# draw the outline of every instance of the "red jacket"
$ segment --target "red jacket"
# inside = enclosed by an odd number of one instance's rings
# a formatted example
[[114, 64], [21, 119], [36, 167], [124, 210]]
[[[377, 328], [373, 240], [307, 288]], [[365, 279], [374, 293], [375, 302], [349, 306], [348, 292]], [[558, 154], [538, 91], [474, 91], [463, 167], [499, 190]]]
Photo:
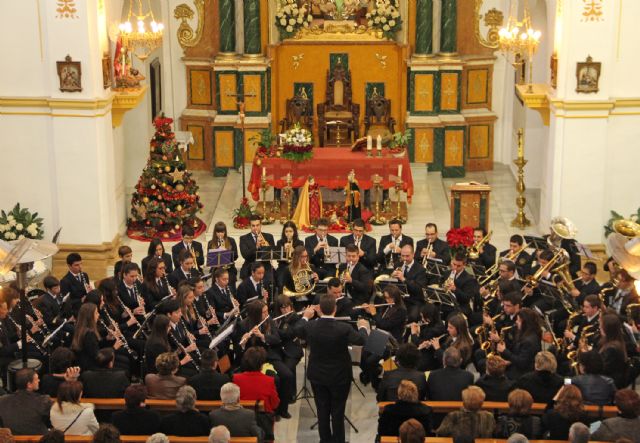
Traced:
[[266, 412], [272, 412], [278, 407], [280, 400], [275, 385], [275, 381], [273, 377], [265, 375], [258, 371], [237, 373], [233, 377], [233, 382], [240, 387], [240, 400], [260, 400], [264, 402], [264, 407]]

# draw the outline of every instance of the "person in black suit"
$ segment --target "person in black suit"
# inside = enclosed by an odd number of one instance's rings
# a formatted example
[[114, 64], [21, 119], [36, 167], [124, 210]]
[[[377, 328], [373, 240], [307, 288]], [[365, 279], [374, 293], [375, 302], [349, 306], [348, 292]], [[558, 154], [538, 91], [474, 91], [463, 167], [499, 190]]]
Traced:
[[308, 322], [300, 327], [300, 334], [307, 342], [310, 348], [310, 356], [307, 375], [310, 381], [314, 392], [319, 424], [318, 428], [321, 441], [341, 443], [345, 442], [344, 413], [352, 377], [352, 364], [349, 352], [349, 345], [364, 345], [368, 332], [368, 326], [367, 321], [362, 319], [358, 321], [358, 333], [349, 324], [335, 321], [336, 303], [334, 297], [330, 295], [321, 296], [319, 308], [322, 317], [315, 321], [310, 321], [317, 312], [311, 306], [304, 311], [303, 318]]
[[[61, 325], [65, 318], [71, 317], [71, 304], [69, 300], [65, 302], [61, 294], [60, 283], [58, 279], [52, 276], [46, 276], [43, 282], [46, 292], [40, 296], [37, 302], [38, 307], [49, 330], [52, 331]], [[63, 328], [63, 332], [73, 335], [73, 325], [68, 323]]]
[[340, 238], [339, 246], [346, 247], [350, 244], [355, 244], [358, 249], [359, 262], [361, 263], [371, 271], [374, 270], [376, 263], [376, 239], [366, 234], [365, 233], [365, 222], [361, 219], [357, 219], [353, 222], [351, 235], [346, 235]]
[[112, 348], [103, 348], [97, 353], [96, 362], [97, 367], [93, 370], [86, 371], [81, 373], [80, 380], [83, 384], [83, 395], [90, 398], [121, 398], [124, 394], [126, 389], [130, 384], [129, 380], [124, 371], [118, 370], [114, 370], [115, 354]]
[[114, 276], [117, 280], [122, 278], [122, 273], [123, 267], [127, 264], [132, 262], [133, 253], [132, 248], [126, 245], [123, 245], [118, 248], [118, 255], [121, 259], [114, 264]]
[[326, 218], [321, 218], [317, 220], [316, 234], [306, 238], [304, 243], [309, 257], [309, 262], [312, 264], [320, 279], [335, 275], [336, 269], [335, 264], [325, 263], [327, 247], [338, 247], [338, 242], [337, 238], [328, 234], [329, 222]]
[[513, 256], [517, 251], [521, 251], [514, 257], [511, 257], [511, 261], [515, 263], [519, 278], [523, 278], [528, 275], [530, 275], [532, 256], [527, 253], [524, 249], [520, 250], [524, 244], [524, 237], [519, 234], [515, 234], [510, 237], [509, 249], [500, 252], [500, 257]]
[[[335, 317], [353, 317], [354, 312], [353, 309], [354, 304], [352, 300], [344, 295], [343, 290], [343, 286], [339, 278], [334, 277], [328, 280], [327, 285], [327, 294], [331, 295], [336, 301], [336, 312]], [[319, 305], [320, 299], [324, 294], [318, 293], [314, 298], [312, 305]]]
[[229, 275], [227, 270], [223, 268], [217, 268], [214, 274], [215, 283], [206, 291], [205, 295], [213, 304], [218, 319], [221, 324], [230, 317], [239, 313], [239, 303], [235, 298], [229, 286]]
[[183, 226], [182, 231], [182, 241], [172, 247], [172, 256], [174, 265], [177, 269], [180, 265], [180, 252], [183, 250], [187, 250], [193, 257], [195, 261], [196, 267], [200, 270], [204, 264], [204, 257], [202, 244], [199, 242], [194, 240], [194, 229], [190, 226]]
[[168, 277], [169, 284], [176, 290], [180, 282], [184, 280], [189, 280], [193, 276], [200, 275], [199, 271], [194, 266], [194, 260], [191, 253], [186, 250], [182, 250], [179, 255], [179, 264], [176, 268]]
[[125, 409], [113, 413], [111, 420], [114, 426], [119, 430], [121, 435], [151, 435], [160, 431], [160, 416], [157, 412], [146, 407], [145, 402], [147, 395], [147, 388], [142, 384], [133, 384], [126, 388], [124, 395], [125, 405]]
[[60, 281], [60, 288], [63, 296], [70, 295], [71, 304], [73, 313], [77, 314], [83, 297], [90, 291], [94, 289], [91, 286], [88, 274], [82, 271], [82, 259], [79, 253], [71, 253], [66, 257], [66, 262], [69, 270], [65, 276]]
[[167, 274], [173, 273], [173, 264], [171, 255], [165, 252], [164, 246], [161, 240], [155, 237], [149, 244], [147, 256], [142, 259], [141, 266], [143, 277], [146, 277], [148, 265], [153, 258], [157, 258], [163, 261], [165, 265], [165, 269]]
[[140, 322], [144, 321], [144, 316], [146, 312], [146, 305], [149, 304], [142, 295], [142, 286], [139, 281], [138, 276], [138, 268], [137, 264], [129, 263], [123, 268], [122, 279], [118, 285], [118, 295], [123, 304], [131, 310], [138, 320]]
[[581, 270], [579, 279], [574, 282], [575, 289], [571, 290], [571, 294], [576, 301], [578, 306], [582, 306], [584, 299], [587, 295], [600, 293], [600, 284], [595, 279], [597, 268], [594, 262], [589, 261], [584, 264]]
[[395, 278], [400, 282], [406, 284], [408, 293], [408, 298], [404, 299], [407, 307], [409, 321], [418, 321], [420, 315], [420, 311], [425, 302], [423, 290], [427, 283], [427, 278], [425, 268], [414, 259], [414, 253], [412, 244], [405, 244], [401, 250], [401, 257], [402, 263], [396, 270], [391, 273], [391, 277]]
[[213, 237], [209, 242], [207, 246], [207, 251], [224, 249], [222, 250], [232, 251], [232, 263], [224, 267], [229, 271], [230, 285], [235, 288], [237, 280], [238, 272], [235, 263], [238, 258], [238, 247], [234, 238], [228, 236], [226, 224], [223, 222], [217, 222], [214, 226], [214, 232]]
[[[486, 270], [492, 266], [496, 263], [497, 250], [495, 246], [491, 244], [488, 241], [478, 249], [479, 255], [477, 259], [473, 260], [473, 262], [484, 267]], [[482, 239], [486, 237], [487, 233], [486, 229], [478, 227], [474, 229], [473, 235], [474, 239], [474, 244], [479, 244]], [[469, 260], [472, 261], [471, 257]]]
[[21, 343], [20, 345], [14, 340], [18, 337], [14, 337], [8, 326], [11, 320], [7, 320], [9, 312], [8, 303], [4, 297], [0, 301], [0, 372], [4, 380], [6, 380], [6, 373], [8, 364], [15, 360], [16, 354], [21, 348]]
[[486, 373], [479, 378], [476, 382], [476, 386], [480, 387], [485, 393], [485, 401], [506, 402], [510, 391], [514, 389], [514, 381], [507, 378], [505, 374], [507, 362], [498, 355], [490, 354], [486, 360]]
[[539, 322], [538, 314], [534, 310], [527, 308], [522, 308], [518, 313], [516, 317], [516, 326], [515, 339], [510, 343], [508, 348], [506, 342], [499, 342], [496, 347], [497, 353], [504, 359], [510, 362], [507, 371], [507, 376], [512, 380], [516, 380], [525, 373], [533, 371], [535, 355], [541, 350], [541, 339], [542, 331]]
[[427, 223], [425, 227], [425, 234], [426, 238], [421, 240], [416, 243], [415, 252], [415, 260], [422, 263], [428, 252], [429, 258], [441, 260], [446, 265], [450, 264], [451, 256], [450, 249], [448, 243], [438, 238], [438, 231], [436, 223]]
[[[255, 214], [250, 217], [250, 226], [251, 232], [240, 237], [240, 252], [245, 261], [242, 266], [240, 273], [240, 278], [243, 279], [249, 277], [251, 264], [256, 262], [256, 252], [261, 249], [275, 246], [275, 242], [272, 234], [262, 232], [261, 218], [260, 215]], [[264, 261], [265, 273], [267, 282], [272, 282], [272, 266], [270, 261]]]
[[397, 401], [398, 386], [402, 380], [407, 380], [411, 381], [416, 385], [418, 392], [418, 400], [426, 400], [427, 385], [424, 372], [416, 370], [420, 356], [420, 352], [413, 343], [403, 343], [398, 349], [396, 353], [395, 360], [398, 368], [394, 370], [385, 372], [377, 390], [377, 394], [376, 398], [378, 402], [387, 401]]
[[373, 275], [371, 271], [359, 261], [359, 248], [354, 244], [349, 244], [346, 248], [346, 257], [347, 263], [339, 264], [338, 274], [344, 285], [346, 295], [351, 298], [353, 302], [357, 304], [368, 303], [371, 298], [373, 286]]
[[153, 257], [147, 264], [147, 274], [145, 275], [141, 290], [144, 298], [149, 304], [149, 309], [153, 309], [160, 301], [171, 295], [175, 295], [175, 290], [169, 283], [166, 272], [166, 264], [161, 258]]
[[420, 400], [418, 390], [414, 382], [410, 380], [401, 380], [397, 389], [397, 401], [384, 407], [380, 415], [378, 425], [378, 436], [398, 436], [400, 425], [410, 419], [416, 419], [428, 434], [431, 430], [431, 423], [432, 408], [419, 402]]
[[388, 222], [390, 234], [381, 237], [380, 242], [378, 247], [377, 260], [380, 266], [381, 273], [388, 273], [400, 266], [402, 261], [400, 256], [402, 247], [406, 245], [411, 245], [413, 249], [414, 242], [412, 238], [402, 234], [402, 225], [400, 221], [396, 219], [393, 219]]
[[[553, 258], [554, 254], [551, 250], [546, 249], [539, 252], [536, 266], [530, 267], [530, 274], [533, 275], [540, 273], [539, 284], [534, 287], [532, 285], [525, 282], [522, 288], [523, 296], [523, 307], [538, 307], [543, 313], [553, 308], [553, 301], [549, 301], [544, 295], [540, 287], [542, 284], [549, 285], [553, 285], [555, 280], [556, 275], [549, 270], [544, 273], [544, 269]], [[555, 321], [559, 320], [559, 316], [554, 315]], [[565, 313], [566, 318], [566, 311], [562, 309]]]
[[284, 280], [293, 252], [296, 247], [304, 245], [303, 241], [299, 239], [298, 231], [296, 225], [293, 221], [287, 221], [283, 226], [281, 237], [276, 244], [276, 249], [283, 251], [287, 259], [281, 260], [278, 261], [278, 267], [276, 271], [276, 281], [279, 293], [284, 285]]
[[480, 297], [479, 290], [479, 286], [476, 279], [465, 270], [467, 259], [466, 254], [462, 252], [457, 252], [451, 261], [451, 273], [444, 285], [444, 289], [447, 290], [454, 295], [458, 305], [458, 310], [465, 314], [469, 319], [471, 316], [471, 300], [477, 301]]
[[237, 289], [236, 297], [242, 308], [249, 301], [258, 299], [263, 301], [268, 304], [270, 299], [268, 290], [265, 286], [264, 278], [265, 274], [265, 268], [263, 262], [255, 262], [251, 264], [251, 276], [244, 279]]
[[201, 400], [220, 400], [220, 390], [222, 386], [230, 381], [228, 376], [217, 371], [218, 357], [216, 352], [210, 349], [208, 349], [202, 352], [200, 362], [200, 372], [188, 379], [187, 384], [193, 387], [197, 394], [197, 398]]

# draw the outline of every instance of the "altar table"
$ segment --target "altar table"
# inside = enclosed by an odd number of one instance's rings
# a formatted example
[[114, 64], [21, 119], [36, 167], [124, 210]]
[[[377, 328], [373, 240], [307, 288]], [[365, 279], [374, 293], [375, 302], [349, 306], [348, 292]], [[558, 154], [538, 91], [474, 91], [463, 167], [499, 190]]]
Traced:
[[397, 158], [385, 152], [382, 157], [377, 157], [374, 150], [374, 157], [367, 157], [365, 152], [352, 152], [349, 147], [339, 148], [330, 148], [316, 148], [313, 152], [313, 158], [307, 161], [299, 162], [276, 157], [267, 157], [261, 158], [261, 165], [256, 164], [258, 157], [254, 159], [250, 180], [247, 188], [255, 201], [259, 201], [260, 184], [262, 172], [262, 168], [266, 168], [267, 177], [272, 176], [267, 181], [268, 185], [280, 189], [286, 186], [285, 176], [291, 172], [293, 188], [301, 188], [310, 174], [320, 186], [331, 189], [338, 189], [346, 186], [348, 173], [353, 169], [361, 191], [373, 188], [372, 175], [377, 174], [382, 177], [381, 184], [384, 189], [394, 188], [394, 183], [388, 179], [390, 175], [397, 176], [398, 166], [402, 165], [403, 190], [407, 193], [409, 203], [413, 194], [413, 183], [410, 165], [407, 155]]

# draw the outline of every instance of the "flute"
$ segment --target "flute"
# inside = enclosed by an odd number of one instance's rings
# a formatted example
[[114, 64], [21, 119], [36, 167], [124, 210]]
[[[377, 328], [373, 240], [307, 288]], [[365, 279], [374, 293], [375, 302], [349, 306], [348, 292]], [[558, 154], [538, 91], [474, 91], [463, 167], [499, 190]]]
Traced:
[[289, 311], [291, 312], [286, 313], [274, 318], [274, 322], [286, 317], [292, 314], [298, 314], [298, 313], [294, 311]]
[[364, 305], [354, 307], [351, 309], [366, 309], [369, 307], [375, 307], [373, 308], [388, 306], [392, 306], [396, 303], [384, 303], [382, 304]]
[[242, 346], [244, 346], [248, 340], [253, 334], [256, 329], [259, 330], [262, 325], [270, 318], [270, 315], [267, 315], [259, 324], [254, 327], [248, 332], [252, 335], [250, 335], [245, 338], [241, 339], [239, 343]]
[[425, 326], [429, 324], [429, 322], [423, 321], [419, 322], [415, 322], [410, 324], [407, 324], [405, 327], [405, 329], [410, 329], [411, 327], [414, 323], [419, 327]]

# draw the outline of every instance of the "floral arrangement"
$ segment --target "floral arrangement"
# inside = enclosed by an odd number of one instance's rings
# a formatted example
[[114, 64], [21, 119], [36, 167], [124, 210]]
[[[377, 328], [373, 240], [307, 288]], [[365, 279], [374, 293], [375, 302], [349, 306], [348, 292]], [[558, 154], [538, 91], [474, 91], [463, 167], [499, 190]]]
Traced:
[[409, 142], [411, 138], [411, 134], [409, 128], [404, 132], [397, 132], [392, 135], [392, 138], [387, 148], [393, 153], [397, 153], [402, 152], [408, 147]]
[[295, 36], [301, 28], [308, 28], [313, 18], [307, 9], [306, 5], [299, 6], [297, 0], [280, 0], [280, 4], [277, 9], [275, 23], [280, 35], [281, 39], [291, 38]]
[[262, 162], [261, 159], [265, 157], [275, 157], [277, 154], [277, 149], [276, 136], [272, 133], [270, 125], [269, 127], [262, 130], [260, 132], [249, 139], [250, 142], [254, 142], [258, 145], [255, 153], [256, 163], [259, 167]]
[[246, 197], [241, 199], [240, 206], [233, 211], [233, 222], [234, 228], [239, 229], [246, 229], [250, 224], [250, 217], [256, 213], [253, 207], [249, 203], [248, 199]]
[[466, 253], [467, 248], [472, 246], [474, 243], [473, 235], [473, 231], [474, 231], [472, 227], [467, 226], [460, 228], [453, 228], [449, 230], [446, 234], [446, 239], [449, 246], [451, 250], [452, 256], [459, 252]]
[[368, 27], [374, 29], [381, 31], [384, 37], [389, 40], [393, 40], [396, 34], [401, 28], [402, 23], [397, 0], [376, 0], [374, 9], [365, 15], [368, 21]]
[[299, 162], [311, 159], [313, 155], [312, 151], [313, 147], [312, 143], [313, 137], [311, 132], [301, 127], [300, 124], [296, 124], [295, 126], [287, 131], [284, 136], [283, 147], [283, 158]]
[[31, 214], [27, 208], [21, 208], [18, 202], [8, 214], [4, 210], [0, 211], [0, 238], [8, 241], [15, 240], [19, 240], [23, 238], [38, 239], [43, 239], [43, 219], [38, 217], [38, 212]]

